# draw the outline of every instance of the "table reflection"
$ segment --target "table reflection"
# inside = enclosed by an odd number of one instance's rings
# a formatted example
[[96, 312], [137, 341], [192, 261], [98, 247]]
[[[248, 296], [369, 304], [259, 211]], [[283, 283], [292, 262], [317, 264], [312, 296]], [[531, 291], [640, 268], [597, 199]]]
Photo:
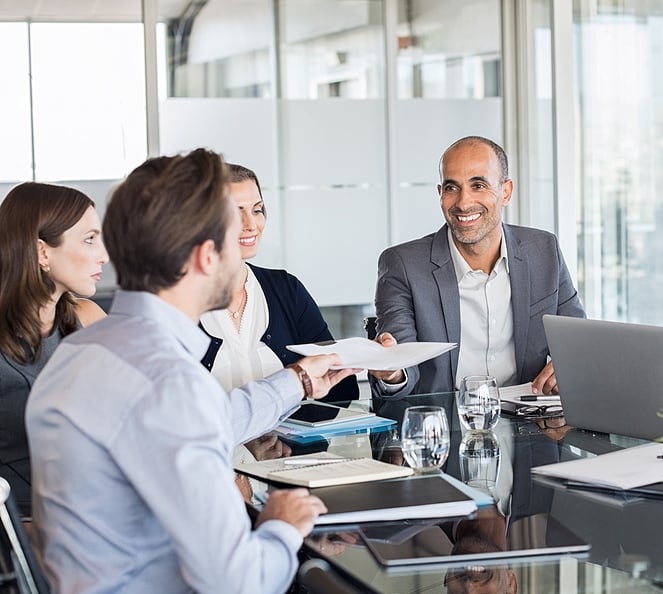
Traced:
[[[305, 541], [309, 552], [327, 559], [360, 583], [379, 592], [497, 592], [538, 591], [535, 585], [542, 575], [553, 591], [560, 591], [560, 562], [530, 558], [487, 562], [482, 559], [462, 560], [474, 551], [544, 548], [564, 541], [570, 531], [592, 545], [587, 563], [603, 566], [601, 572], [587, 571], [599, 581], [573, 584], [579, 593], [605, 591], [603, 580], [620, 580], [628, 585], [621, 591], [650, 592], [641, 583], [663, 582], [663, 549], [660, 545], [660, 535], [663, 530], [663, 501], [605, 495], [568, 489], [542, 480], [533, 480], [530, 471], [532, 467], [611, 451], [640, 443], [636, 440], [579, 430], [566, 425], [563, 418], [547, 419], [503, 417], [482, 443], [460, 425], [453, 394], [429, 394], [393, 401], [372, 401], [375, 414], [398, 421], [393, 428], [383, 432], [332, 438], [301, 447], [284, 441], [294, 454], [328, 450], [342, 456], [371, 456], [393, 464], [406, 465], [400, 446], [400, 425], [405, 409], [412, 405], [443, 406], [449, 419], [451, 439], [449, 457], [441, 469], [458, 480], [469, 480], [478, 474], [463, 466], [462, 458], [473, 448], [483, 451], [484, 460], [492, 460], [490, 476], [496, 475], [495, 486], [488, 485], [488, 490], [495, 501], [493, 508], [480, 510], [476, 518], [430, 523], [416, 528], [421, 543], [447, 551], [447, 563], [402, 566], [396, 572], [378, 562], [366, 543], [363, 528], [378, 529], [373, 525], [336, 530], [332, 527], [318, 529]], [[402, 535], [411, 523], [402, 522], [390, 529]]]

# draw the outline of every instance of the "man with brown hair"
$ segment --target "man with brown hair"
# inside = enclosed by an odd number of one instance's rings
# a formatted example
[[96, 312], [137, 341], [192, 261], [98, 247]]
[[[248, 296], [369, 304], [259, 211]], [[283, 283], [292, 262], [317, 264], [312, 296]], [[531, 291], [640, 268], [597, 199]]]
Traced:
[[333, 356], [303, 358], [295, 368], [288, 368], [227, 394], [199, 362], [210, 341], [196, 324], [202, 312], [227, 306], [230, 287], [240, 266], [238, 213], [227, 197], [227, 172], [220, 156], [201, 148], [187, 155], [151, 159], [133, 171], [112, 195], [103, 226], [106, 243], [121, 286], [107, 318], [64, 341], [36, 382], [28, 404], [27, 423], [33, 466], [33, 489], [36, 544], [55, 592], [183, 593], [188, 592], [284, 592], [297, 570], [297, 551], [318, 515], [326, 511], [321, 501], [303, 489], [273, 492], [252, 531], [240, 493], [235, 486], [231, 457], [234, 445], [265, 432], [294, 410], [304, 395], [318, 398], [354, 370], [334, 372], [328, 368], [339, 361]]

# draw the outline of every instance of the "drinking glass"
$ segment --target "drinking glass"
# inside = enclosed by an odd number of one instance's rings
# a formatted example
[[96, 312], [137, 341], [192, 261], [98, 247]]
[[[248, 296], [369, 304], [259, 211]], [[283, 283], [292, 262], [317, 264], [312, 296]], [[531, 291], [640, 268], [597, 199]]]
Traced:
[[494, 491], [499, 473], [501, 460], [499, 442], [497, 437], [493, 431], [469, 431], [463, 436], [459, 449], [459, 455], [461, 479], [467, 484], [490, 494]]
[[433, 406], [410, 406], [405, 411], [401, 431], [401, 444], [403, 455], [409, 466], [421, 472], [432, 471], [439, 469], [447, 459], [449, 449], [450, 435], [447, 417], [444, 408]]
[[457, 399], [457, 405], [459, 417], [464, 426], [470, 430], [488, 430], [494, 428], [500, 417], [500, 398], [496, 379], [492, 376], [482, 375], [476, 376], [466, 376], [461, 380], [459, 393]]

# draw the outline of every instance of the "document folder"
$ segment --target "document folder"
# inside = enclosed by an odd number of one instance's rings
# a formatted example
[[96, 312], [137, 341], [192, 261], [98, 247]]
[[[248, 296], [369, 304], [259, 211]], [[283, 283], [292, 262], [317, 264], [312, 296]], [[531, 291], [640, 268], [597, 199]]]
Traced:
[[338, 524], [351, 524], [368, 522], [428, 518], [437, 518], [466, 516], [476, 511], [477, 506], [474, 500], [447, 481], [444, 474], [437, 473], [400, 479], [363, 483], [347, 486], [336, 486], [311, 489], [311, 493], [321, 498], [329, 512], [319, 516], [315, 525]]

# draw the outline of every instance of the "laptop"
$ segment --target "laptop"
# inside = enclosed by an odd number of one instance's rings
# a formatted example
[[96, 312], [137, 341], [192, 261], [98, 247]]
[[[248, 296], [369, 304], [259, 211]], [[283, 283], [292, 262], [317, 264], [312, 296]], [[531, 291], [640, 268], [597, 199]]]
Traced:
[[663, 437], [663, 406], [663, 327], [560, 316], [543, 315], [543, 323], [557, 379], [562, 405], [567, 423], [579, 428], [651, 440]]

